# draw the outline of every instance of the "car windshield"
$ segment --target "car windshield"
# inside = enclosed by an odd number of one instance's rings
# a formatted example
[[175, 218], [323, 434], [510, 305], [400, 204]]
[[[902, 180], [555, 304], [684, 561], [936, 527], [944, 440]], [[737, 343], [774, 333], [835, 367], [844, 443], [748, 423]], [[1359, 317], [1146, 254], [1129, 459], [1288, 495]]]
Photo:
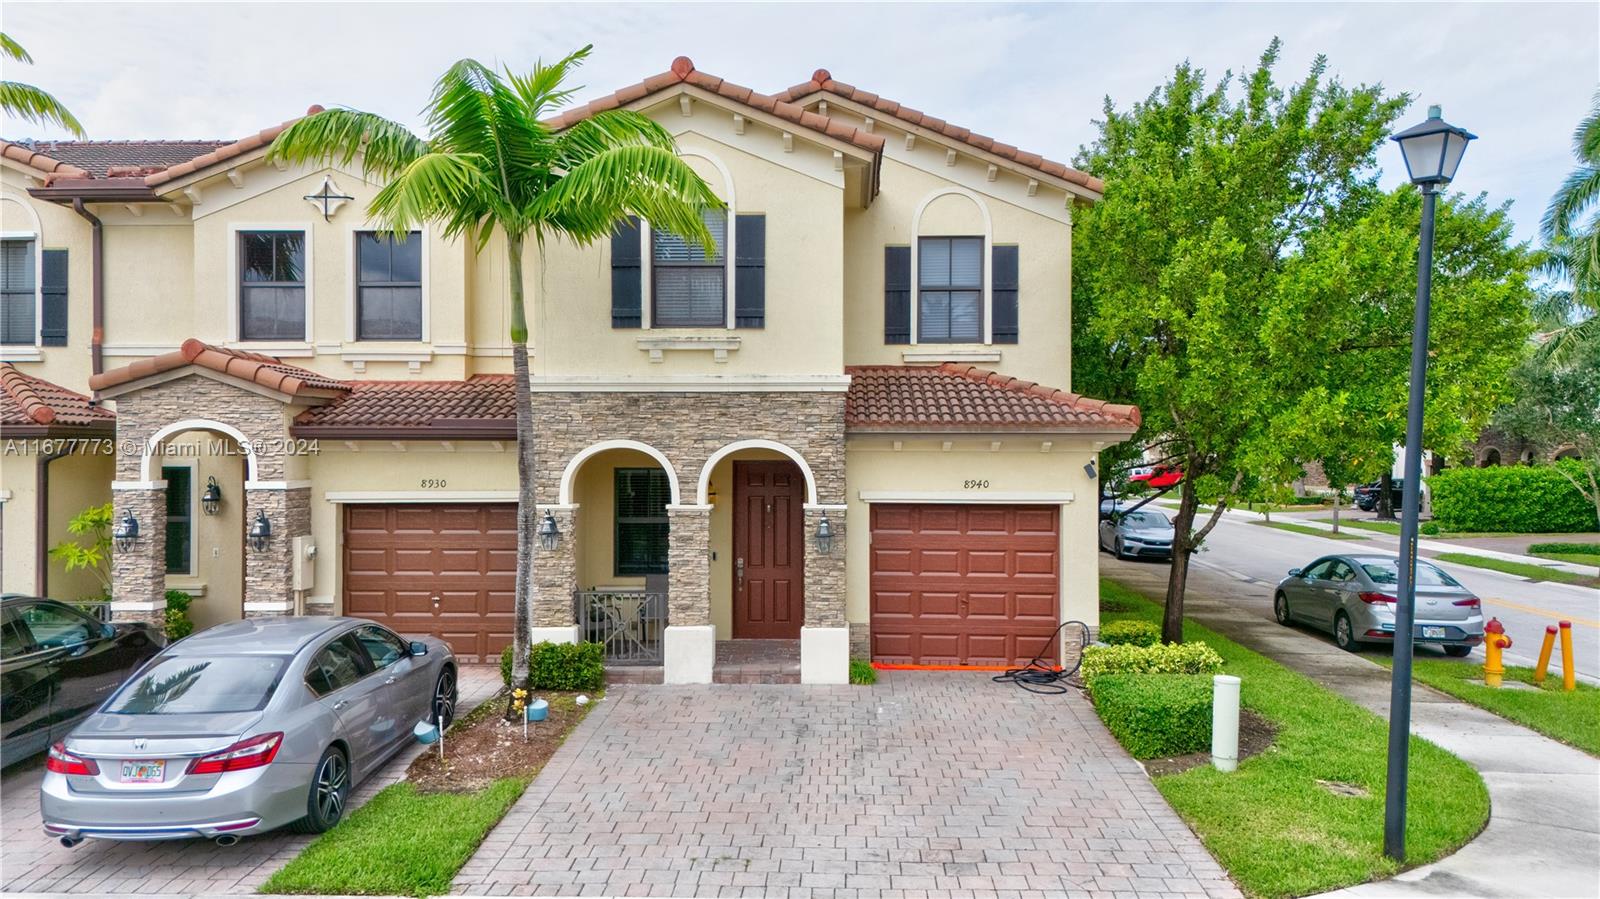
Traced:
[[177, 655], [161, 659], [126, 684], [106, 706], [105, 711], [114, 714], [143, 715], [207, 714], [258, 711], [266, 705], [288, 661], [286, 656], [245, 655], [204, 657]]
[[[1424, 562], [1418, 562], [1416, 569], [1416, 586], [1434, 586], [1461, 587], [1459, 583], [1439, 568]], [[1362, 568], [1374, 583], [1382, 585], [1398, 584], [1398, 571], [1397, 562], [1364, 562]]]
[[1135, 512], [1126, 514], [1123, 519], [1124, 524], [1134, 527], [1162, 528], [1171, 526], [1171, 522], [1164, 514], [1157, 512]]

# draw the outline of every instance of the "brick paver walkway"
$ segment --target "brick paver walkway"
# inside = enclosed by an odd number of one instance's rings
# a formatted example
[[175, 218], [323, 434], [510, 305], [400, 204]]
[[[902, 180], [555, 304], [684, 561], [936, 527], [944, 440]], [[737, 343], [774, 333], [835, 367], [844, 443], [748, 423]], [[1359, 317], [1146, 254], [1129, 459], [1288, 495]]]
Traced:
[[1231, 881], [1102, 726], [1082, 695], [1036, 696], [970, 673], [887, 672], [875, 688], [749, 685], [615, 687], [572, 736], [456, 878], [456, 892], [471, 894], [783, 897], [787, 899], [1040, 899], [1065, 895], [1238, 896]]
[[[41, 831], [38, 790], [43, 774], [43, 755], [9, 768], [0, 779], [0, 889], [7, 892], [145, 895], [154, 894], [209, 895], [251, 892], [306, 846], [314, 837], [281, 831], [242, 839], [236, 846], [224, 848], [204, 840], [183, 840], [149, 843], [88, 840], [69, 850]], [[502, 684], [497, 666], [464, 666], [458, 689], [463, 713], [499, 690]], [[399, 780], [421, 746], [401, 751], [378, 773], [364, 782], [349, 800], [352, 812], [379, 790]]]

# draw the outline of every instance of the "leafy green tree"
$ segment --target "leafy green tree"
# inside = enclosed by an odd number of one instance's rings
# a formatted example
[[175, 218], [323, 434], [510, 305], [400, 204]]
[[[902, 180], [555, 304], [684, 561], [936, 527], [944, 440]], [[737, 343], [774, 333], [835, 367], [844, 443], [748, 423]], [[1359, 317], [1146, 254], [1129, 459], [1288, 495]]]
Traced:
[[49, 557], [60, 563], [65, 571], [69, 573], [81, 570], [89, 571], [101, 585], [101, 597], [110, 598], [112, 584], [110, 566], [112, 538], [113, 503], [108, 503], [84, 509], [68, 521], [68, 532], [76, 537], [87, 537], [87, 545], [71, 539], [59, 543], [48, 551]]
[[644, 114], [622, 108], [599, 112], [557, 133], [543, 123], [579, 91], [566, 80], [591, 52], [587, 46], [552, 64], [537, 63], [528, 74], [501, 72], [468, 58], [455, 63], [440, 78], [424, 111], [429, 136], [417, 137], [399, 123], [368, 112], [336, 107], [305, 117], [284, 130], [269, 149], [268, 158], [293, 163], [359, 163], [366, 176], [383, 184], [366, 212], [399, 238], [426, 221], [439, 226], [445, 239], [467, 238], [482, 253], [497, 234], [503, 242], [509, 269], [512, 356], [516, 390], [519, 492], [514, 665], [516, 680], [526, 679], [532, 603], [532, 558], [536, 550], [535, 449], [527, 341], [524, 275], [525, 250], [530, 242], [541, 247], [552, 238], [586, 246], [610, 236], [624, 217], [638, 216], [657, 228], [711, 247], [714, 241], [703, 221], [702, 209], [721, 205], [708, 186], [678, 157], [674, 140], [666, 130]]
[[[64, 104], [47, 92], [35, 86], [15, 81], [0, 81], [0, 114], [42, 125], [56, 124], [80, 139], [86, 137], [86, 131]], [[32, 64], [33, 58], [20, 44], [8, 35], [0, 33], [0, 56], [17, 63]]]
[[1520, 437], [1548, 451], [1573, 450], [1579, 455], [1582, 464], [1553, 466], [1596, 507], [1596, 515], [1600, 518], [1600, 340], [1577, 346], [1568, 362], [1558, 364], [1542, 354], [1532, 354], [1512, 372], [1513, 400], [1495, 413], [1494, 425], [1504, 433]]

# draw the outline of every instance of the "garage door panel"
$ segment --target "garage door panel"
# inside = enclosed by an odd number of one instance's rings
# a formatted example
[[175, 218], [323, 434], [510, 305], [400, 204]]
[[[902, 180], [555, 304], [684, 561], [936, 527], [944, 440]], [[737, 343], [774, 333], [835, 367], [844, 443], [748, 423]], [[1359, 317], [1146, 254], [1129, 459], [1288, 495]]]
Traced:
[[1015, 564], [1015, 570], [1018, 575], [1039, 574], [1053, 575], [1056, 573], [1057, 553], [1054, 549], [1041, 551], [1037, 550], [1026, 550], [1018, 551], [1012, 554]]
[[485, 553], [477, 549], [441, 549], [437, 561], [438, 571], [449, 573], [454, 572], [487, 573]]
[[1035, 508], [1017, 507], [1014, 513], [1014, 532], [1018, 535], [1037, 535], [1053, 537], [1057, 536], [1057, 510], [1053, 508]]
[[966, 594], [967, 600], [966, 616], [969, 620], [987, 618], [1004, 620], [1013, 616], [1013, 610], [1009, 593], [988, 593], [975, 592]]
[[1010, 561], [1012, 554], [1004, 550], [985, 550], [973, 549], [966, 552], [966, 571], [972, 574], [993, 574], [1004, 575], [1010, 572]]
[[393, 550], [391, 556], [394, 574], [417, 574], [426, 575], [437, 571], [437, 557], [433, 549], [416, 549], [398, 548]]
[[1056, 593], [1019, 593], [1014, 594], [1014, 613], [1017, 620], [1030, 619], [1036, 622], [1048, 622], [1049, 627], [1055, 627], [1058, 608]]
[[961, 571], [960, 561], [962, 553], [957, 550], [924, 550], [916, 555], [915, 563], [918, 567], [914, 569], [922, 574], [957, 573]]

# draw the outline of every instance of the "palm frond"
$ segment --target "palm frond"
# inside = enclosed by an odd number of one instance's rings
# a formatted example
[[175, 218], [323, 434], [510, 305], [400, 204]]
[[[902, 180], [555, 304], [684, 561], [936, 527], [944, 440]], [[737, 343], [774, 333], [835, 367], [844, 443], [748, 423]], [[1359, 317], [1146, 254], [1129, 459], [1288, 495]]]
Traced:
[[1588, 355], [1600, 346], [1600, 315], [1596, 315], [1578, 323], [1547, 334], [1536, 352], [1536, 356], [1553, 367], [1560, 368]]
[[701, 218], [702, 208], [720, 208], [723, 204], [697, 174], [670, 149], [631, 143], [603, 150], [574, 167], [537, 198], [528, 213], [532, 221], [545, 223], [582, 246], [610, 235], [621, 218], [634, 214], [650, 222], [652, 227], [691, 239], [709, 251], [715, 244]]
[[573, 95], [582, 90], [581, 86], [563, 87], [566, 78], [586, 60], [594, 47], [590, 43], [548, 66], [541, 61], [535, 63], [533, 70], [526, 75], [516, 75], [508, 69], [505, 74], [507, 80], [534, 117], [542, 119], [568, 103]]
[[614, 109], [597, 113], [574, 124], [561, 132], [557, 139], [560, 149], [558, 162], [562, 168], [571, 169], [600, 152], [624, 145], [639, 145], [652, 146], [671, 151], [676, 151], [676, 141], [665, 128], [643, 113], [622, 109]]
[[424, 221], [442, 223], [444, 238], [453, 239], [467, 232], [488, 216], [499, 219], [509, 231], [514, 225], [515, 211], [505, 206], [495, 183], [486, 170], [488, 160], [476, 155], [431, 152], [418, 157], [380, 190], [369, 205], [369, 216], [389, 231], [404, 232]]
[[33, 122], [42, 125], [58, 125], [80, 139], [86, 136], [85, 129], [65, 106], [51, 94], [37, 87], [19, 82], [3, 81], [0, 85], [0, 109], [5, 115]]
[[32, 64], [33, 60], [30, 54], [16, 41], [7, 34], [0, 33], [0, 54], [15, 61], [27, 64]]
[[1541, 234], [1547, 241], [1565, 238], [1579, 228], [1587, 213], [1600, 199], [1600, 166], [1580, 166], [1568, 175], [1552, 198], [1541, 222]]
[[359, 157], [365, 174], [387, 182], [428, 151], [427, 143], [414, 135], [402, 124], [378, 115], [347, 108], [333, 108], [297, 120], [278, 135], [269, 148], [266, 158], [269, 162], [349, 164]]

